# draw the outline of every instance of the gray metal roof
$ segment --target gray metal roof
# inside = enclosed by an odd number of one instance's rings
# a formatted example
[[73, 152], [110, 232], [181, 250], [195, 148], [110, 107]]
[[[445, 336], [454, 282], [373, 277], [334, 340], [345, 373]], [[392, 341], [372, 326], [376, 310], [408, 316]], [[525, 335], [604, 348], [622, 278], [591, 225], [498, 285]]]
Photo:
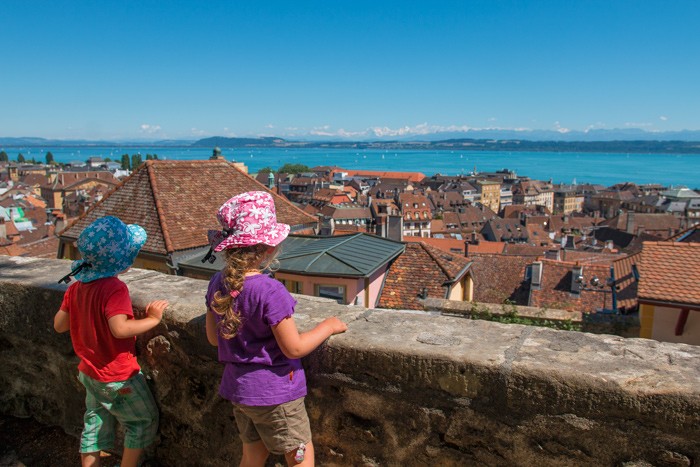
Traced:
[[346, 276], [367, 277], [403, 252], [406, 247], [403, 243], [363, 233], [358, 233], [353, 235], [329, 237], [299, 236], [290, 236], [283, 242], [281, 252], [277, 258], [280, 262], [280, 271], [310, 275]]
[[[368, 277], [378, 269], [402, 253], [406, 247], [404, 243], [362, 233], [349, 235], [328, 237], [290, 235], [281, 244], [278, 259], [280, 263], [279, 271], [298, 274], [349, 277]], [[193, 249], [190, 255], [179, 258], [178, 264], [190, 268], [215, 272], [224, 268], [225, 261], [223, 252], [215, 253], [216, 259], [213, 264], [200, 262], [209, 248]]]

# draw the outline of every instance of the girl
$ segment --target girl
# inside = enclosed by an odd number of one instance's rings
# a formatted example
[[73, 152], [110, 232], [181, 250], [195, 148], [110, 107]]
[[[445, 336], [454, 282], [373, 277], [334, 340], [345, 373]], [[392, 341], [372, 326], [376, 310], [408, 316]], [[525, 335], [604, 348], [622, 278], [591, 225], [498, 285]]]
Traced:
[[225, 364], [219, 394], [233, 403], [236, 422], [243, 444], [242, 467], [263, 466], [270, 453], [284, 455], [288, 465], [314, 466], [314, 454], [309, 422], [304, 404], [306, 381], [300, 358], [310, 353], [330, 336], [347, 331], [347, 326], [336, 317], [328, 318], [310, 331], [299, 334], [292, 316], [296, 302], [282, 284], [260, 272], [274, 259], [277, 245], [289, 234], [290, 226], [277, 222], [273, 198], [268, 192], [249, 192], [235, 196], [222, 205], [217, 216], [224, 230], [208, 232], [211, 249], [204, 261], [210, 258], [212, 252], [225, 251], [226, 267], [211, 279], [206, 298], [207, 307], [206, 328], [208, 341], [218, 348], [219, 360]]

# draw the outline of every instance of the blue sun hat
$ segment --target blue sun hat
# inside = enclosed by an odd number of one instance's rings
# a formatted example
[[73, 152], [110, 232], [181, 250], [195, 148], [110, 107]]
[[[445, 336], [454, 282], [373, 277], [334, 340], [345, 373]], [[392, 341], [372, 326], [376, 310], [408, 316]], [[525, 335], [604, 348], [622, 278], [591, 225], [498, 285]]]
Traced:
[[118, 218], [111, 216], [106, 216], [96, 220], [86, 227], [78, 238], [77, 245], [83, 259], [72, 262], [71, 273], [58, 281], [69, 283], [71, 275], [83, 283], [91, 282], [100, 279], [114, 276], [130, 267], [147, 239], [147, 234], [143, 228], [135, 224], [127, 225]]

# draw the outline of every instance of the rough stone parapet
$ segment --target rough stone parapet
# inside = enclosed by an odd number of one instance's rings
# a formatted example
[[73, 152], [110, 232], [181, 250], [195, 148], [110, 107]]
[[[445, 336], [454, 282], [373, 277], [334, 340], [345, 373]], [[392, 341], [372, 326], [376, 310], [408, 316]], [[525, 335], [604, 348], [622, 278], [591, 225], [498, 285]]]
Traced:
[[[366, 309], [299, 295], [295, 320], [303, 331], [328, 316], [337, 315], [349, 323], [349, 332], [328, 339], [327, 343], [303, 360], [309, 375], [309, 396], [307, 400], [319, 465], [557, 465], [689, 465], [700, 460], [700, 347], [482, 321], [417, 312]], [[139, 358], [161, 409], [160, 441], [150, 453], [165, 465], [228, 465], [238, 461], [240, 446], [229, 405], [216, 394], [221, 371], [214, 348], [207, 345], [204, 328], [206, 282], [134, 269], [121, 277], [129, 286], [137, 312], [151, 300], [165, 298], [172, 303], [162, 324], [137, 340]], [[55, 282], [69, 270], [69, 261], [0, 257], [0, 385], [0, 412], [33, 417], [77, 434], [82, 426], [83, 394], [75, 377], [77, 364], [68, 336], [53, 333], [52, 320], [66, 286]]]

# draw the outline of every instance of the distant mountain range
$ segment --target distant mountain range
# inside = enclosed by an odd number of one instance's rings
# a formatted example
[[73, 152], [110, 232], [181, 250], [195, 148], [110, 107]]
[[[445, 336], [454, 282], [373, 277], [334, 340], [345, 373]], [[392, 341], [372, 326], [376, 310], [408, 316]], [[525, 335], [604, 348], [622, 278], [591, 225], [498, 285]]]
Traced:
[[206, 147], [239, 148], [244, 147], [279, 148], [427, 149], [491, 150], [496, 151], [554, 151], [672, 153], [700, 153], [700, 131], [650, 132], [639, 129], [601, 130], [582, 131], [510, 130], [473, 130], [458, 132], [444, 132], [407, 136], [400, 138], [378, 138], [356, 140], [328, 137], [301, 137], [291, 140], [273, 136], [236, 138], [216, 136], [198, 140], [106, 141], [45, 139], [37, 137], [0, 137], [0, 147], [88, 147], [108, 146], [131, 147]]

